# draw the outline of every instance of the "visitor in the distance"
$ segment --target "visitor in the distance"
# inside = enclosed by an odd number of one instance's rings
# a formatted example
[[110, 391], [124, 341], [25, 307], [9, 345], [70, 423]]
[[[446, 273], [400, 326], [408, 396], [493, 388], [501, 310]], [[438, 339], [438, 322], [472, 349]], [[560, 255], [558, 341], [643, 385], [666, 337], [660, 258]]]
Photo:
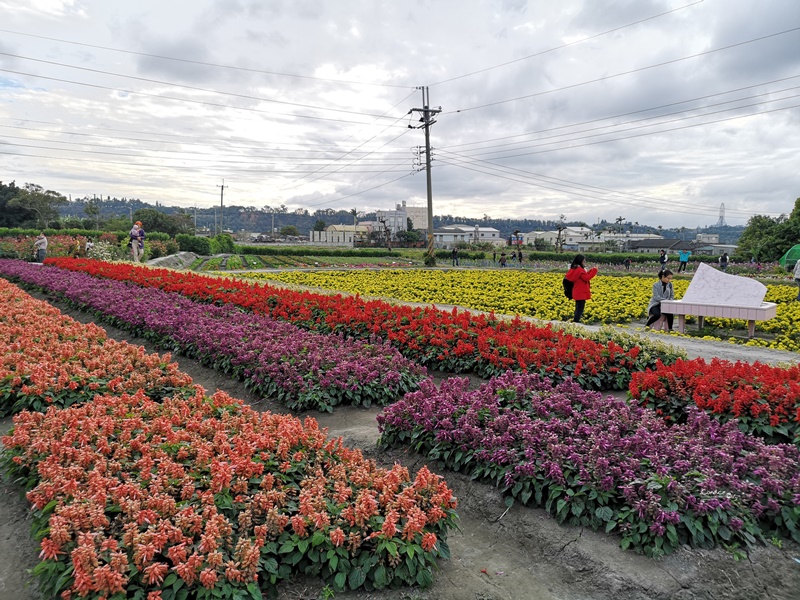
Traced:
[[579, 253], [573, 260], [568, 271], [565, 276], [567, 280], [573, 283], [572, 298], [575, 302], [575, 308], [573, 318], [573, 322], [577, 323], [581, 322], [587, 300], [591, 299], [591, 292], [590, 281], [597, 275], [598, 271], [597, 267], [593, 267], [587, 271], [585, 264], [585, 256]]
[[797, 260], [794, 267], [793, 275], [795, 283], [798, 285], [798, 295], [797, 300], [800, 301], [800, 260]]
[[646, 323], [646, 327], [650, 328], [653, 324], [657, 322], [661, 325], [665, 322], [667, 326], [667, 330], [671, 332], [673, 325], [674, 315], [670, 314], [662, 314], [661, 307], [662, 300], [674, 300], [674, 291], [672, 282], [673, 274], [671, 270], [665, 269], [659, 273], [659, 280], [654, 283], [652, 289], [652, 294], [647, 309], [649, 317]]
[[690, 250], [681, 250], [679, 253], [679, 264], [678, 273], [685, 272], [688, 265], [689, 258], [692, 253]]
[[36, 262], [43, 263], [45, 258], [48, 245], [48, 241], [43, 231], [37, 237], [34, 243], [34, 253]]

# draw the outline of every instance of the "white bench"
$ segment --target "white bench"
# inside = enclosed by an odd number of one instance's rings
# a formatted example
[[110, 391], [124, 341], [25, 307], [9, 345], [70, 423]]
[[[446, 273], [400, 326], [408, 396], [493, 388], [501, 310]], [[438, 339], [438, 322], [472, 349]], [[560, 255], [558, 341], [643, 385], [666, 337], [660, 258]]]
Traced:
[[748, 337], [753, 339], [755, 332], [755, 322], [768, 320], [776, 317], [776, 303], [763, 302], [758, 307], [750, 306], [718, 305], [706, 303], [688, 302], [681, 300], [665, 300], [661, 302], [661, 312], [678, 316], [677, 330], [681, 333], [685, 333], [686, 315], [697, 316], [699, 330], [704, 327], [704, 317], [715, 317], [733, 319], [743, 319], [747, 321], [748, 327]]

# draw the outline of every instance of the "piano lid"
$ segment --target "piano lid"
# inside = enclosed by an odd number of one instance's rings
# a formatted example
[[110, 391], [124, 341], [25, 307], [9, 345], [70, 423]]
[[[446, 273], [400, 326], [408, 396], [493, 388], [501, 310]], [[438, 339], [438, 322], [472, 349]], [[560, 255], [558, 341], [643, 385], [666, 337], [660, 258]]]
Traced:
[[728, 274], [704, 263], [700, 263], [694, 275], [686, 292], [680, 300], [689, 303], [712, 304], [729, 306], [752, 307], [760, 307], [766, 295], [767, 287], [761, 283], [749, 278]]

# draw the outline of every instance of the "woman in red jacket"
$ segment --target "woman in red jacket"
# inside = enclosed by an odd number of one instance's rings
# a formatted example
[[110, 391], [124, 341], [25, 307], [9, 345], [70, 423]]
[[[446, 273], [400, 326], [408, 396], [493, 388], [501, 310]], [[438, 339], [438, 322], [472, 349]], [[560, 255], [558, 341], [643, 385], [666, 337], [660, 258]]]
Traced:
[[580, 323], [584, 311], [586, 300], [591, 299], [590, 280], [597, 275], [598, 269], [594, 267], [587, 271], [585, 267], [585, 256], [579, 253], [571, 263], [569, 271], [566, 273], [565, 278], [573, 283], [572, 298], [576, 304], [574, 314], [573, 322]]

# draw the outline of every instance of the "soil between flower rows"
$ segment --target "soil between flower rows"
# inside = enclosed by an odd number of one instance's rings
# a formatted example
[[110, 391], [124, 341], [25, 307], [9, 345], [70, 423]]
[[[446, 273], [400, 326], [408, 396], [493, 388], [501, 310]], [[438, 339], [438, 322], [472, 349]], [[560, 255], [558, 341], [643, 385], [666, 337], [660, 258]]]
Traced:
[[[736, 562], [732, 554], [720, 548], [712, 551], [685, 548], [659, 561], [620, 550], [617, 537], [577, 527], [558, 525], [545, 511], [514, 505], [509, 510], [500, 494], [490, 486], [477, 483], [431, 464], [431, 469], [443, 475], [459, 499], [460, 530], [448, 537], [453, 559], [441, 562], [430, 589], [380, 592], [351, 592], [336, 594], [337, 598], [388, 600], [555, 600], [658, 599], [671, 600], [710, 599], [796, 599], [800, 594], [800, 547], [784, 541], [781, 549], [772, 545], [752, 549], [748, 556]], [[0, 600], [43, 600], [26, 572], [38, 563], [38, 545], [31, 539], [28, 506], [19, 488], [4, 480], [0, 489]], [[425, 462], [418, 454], [401, 451], [384, 452], [377, 449], [378, 432], [375, 417], [381, 410], [337, 407], [333, 414], [306, 413], [318, 419], [332, 437], [342, 436], [347, 445], [361, 448], [367, 456], [387, 466], [398, 461], [414, 471]], [[284, 413], [289, 411], [274, 401], [252, 395], [241, 383], [182, 356], [173, 356], [180, 368], [210, 392], [221, 389], [256, 409]], [[280, 600], [309, 600], [321, 597], [323, 585], [309, 578], [281, 588]], [[142, 339], [99, 322], [112, 338], [145, 346], [150, 353], [160, 351]], [[43, 294], [35, 294], [81, 322], [94, 322], [91, 316], [68, 307]], [[0, 434], [4, 434], [11, 425], [11, 418], [0, 420]]]

